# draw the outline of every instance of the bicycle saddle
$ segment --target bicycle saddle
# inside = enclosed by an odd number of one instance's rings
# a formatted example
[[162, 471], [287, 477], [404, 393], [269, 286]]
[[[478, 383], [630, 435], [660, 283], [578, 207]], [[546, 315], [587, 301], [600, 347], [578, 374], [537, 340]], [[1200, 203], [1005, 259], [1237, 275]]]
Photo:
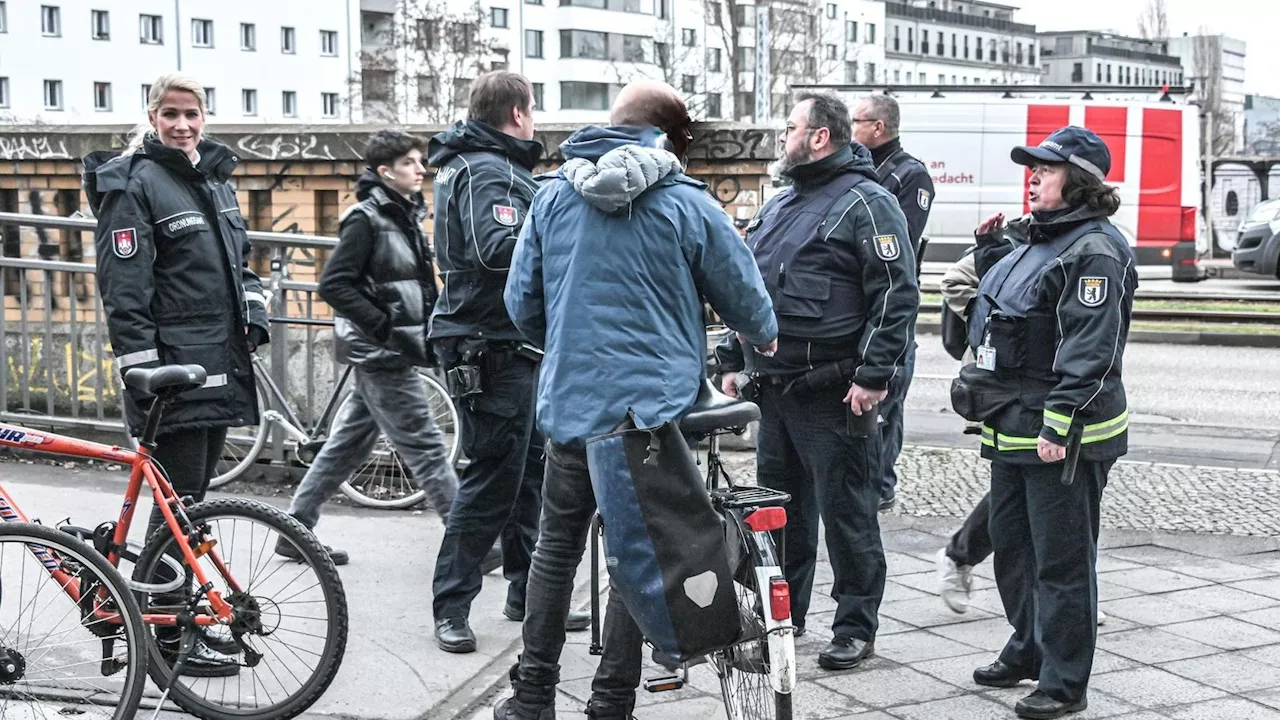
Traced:
[[123, 375], [125, 385], [151, 394], [172, 397], [184, 392], [202, 387], [207, 379], [207, 372], [201, 365], [191, 364], [187, 365], [167, 365], [154, 368], [135, 368], [126, 370]]
[[757, 405], [745, 400], [732, 398], [719, 391], [708, 378], [704, 380], [695, 403], [678, 421], [681, 432], [687, 435], [708, 435], [718, 430], [744, 427], [751, 422], [760, 418], [760, 411]]

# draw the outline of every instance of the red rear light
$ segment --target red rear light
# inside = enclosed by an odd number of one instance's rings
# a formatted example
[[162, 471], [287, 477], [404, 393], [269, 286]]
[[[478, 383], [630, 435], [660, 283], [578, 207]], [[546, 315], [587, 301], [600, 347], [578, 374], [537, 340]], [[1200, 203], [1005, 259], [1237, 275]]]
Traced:
[[1197, 216], [1195, 207], [1187, 206], [1181, 207], [1181, 216], [1179, 240], [1184, 241], [1190, 241], [1194, 242], [1196, 239], [1196, 225]]
[[789, 585], [783, 577], [773, 577], [770, 581], [770, 609], [772, 619], [776, 621], [787, 620], [791, 615]]
[[745, 522], [754, 532], [772, 531], [782, 529], [786, 524], [786, 510], [782, 507], [766, 507], [757, 509], [745, 518]]

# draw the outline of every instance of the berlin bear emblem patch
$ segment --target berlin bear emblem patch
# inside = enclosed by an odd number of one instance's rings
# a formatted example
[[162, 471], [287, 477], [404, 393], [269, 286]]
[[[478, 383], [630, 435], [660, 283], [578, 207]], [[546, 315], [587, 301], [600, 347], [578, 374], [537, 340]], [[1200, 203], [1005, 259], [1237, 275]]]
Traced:
[[1082, 305], [1092, 308], [1100, 306], [1105, 302], [1107, 294], [1107, 277], [1081, 277], [1078, 286], [1078, 298]]
[[874, 248], [877, 256], [886, 261], [896, 260], [900, 255], [900, 244], [896, 234], [877, 235], [873, 239]]
[[929, 191], [924, 189], [919, 189], [917, 201], [919, 206], [922, 210], [928, 211], [930, 206], [931, 199], [931, 195]]
[[127, 229], [116, 230], [112, 232], [113, 250], [118, 257], [124, 259], [128, 259], [137, 253], [137, 247], [136, 232], [135, 228], [129, 228]]
[[518, 213], [515, 207], [500, 205], [493, 205], [493, 214], [495, 221], [504, 226], [513, 227], [517, 225], [518, 219]]

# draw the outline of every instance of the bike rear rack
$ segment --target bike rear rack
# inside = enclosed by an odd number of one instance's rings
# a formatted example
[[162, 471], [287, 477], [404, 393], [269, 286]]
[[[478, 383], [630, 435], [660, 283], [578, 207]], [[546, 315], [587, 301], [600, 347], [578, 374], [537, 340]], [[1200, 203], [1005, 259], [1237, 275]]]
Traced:
[[760, 486], [736, 486], [723, 490], [717, 490], [712, 493], [713, 503], [722, 508], [729, 509], [736, 509], [781, 506], [790, 500], [791, 496], [787, 493]]

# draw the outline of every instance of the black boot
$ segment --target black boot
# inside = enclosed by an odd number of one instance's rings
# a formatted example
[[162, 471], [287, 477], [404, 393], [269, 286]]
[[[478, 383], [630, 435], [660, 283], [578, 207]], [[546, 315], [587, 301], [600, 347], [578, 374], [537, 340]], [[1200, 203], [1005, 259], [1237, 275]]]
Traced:
[[452, 653], [470, 653], [476, 651], [476, 638], [469, 625], [468, 619], [464, 617], [443, 618], [436, 621], [435, 632], [437, 644], [442, 650]]
[[1032, 673], [1014, 668], [998, 660], [990, 665], [975, 670], [973, 676], [975, 683], [988, 687], [1005, 688], [1013, 687], [1025, 679], [1035, 679]]
[[634, 701], [626, 706], [621, 706], [600, 701], [593, 698], [587, 703], [586, 715], [593, 720], [634, 720], [631, 713], [634, 706]]
[[[188, 677], [228, 677], [238, 675], [241, 665], [236, 657], [213, 650], [202, 639], [198, 638], [181, 671], [181, 675]], [[180, 648], [180, 640], [175, 638], [156, 639], [162, 658], [172, 667], [177, 661]]]
[[838, 634], [821, 652], [818, 659], [819, 666], [828, 670], [848, 670], [856, 667], [863, 661], [874, 653], [874, 643]]
[[1019, 717], [1035, 720], [1050, 720], [1061, 717], [1066, 714], [1084, 711], [1087, 707], [1087, 700], [1083, 697], [1075, 702], [1065, 702], [1056, 700], [1037, 689], [1036, 691], [1016, 703], [1015, 711]]

